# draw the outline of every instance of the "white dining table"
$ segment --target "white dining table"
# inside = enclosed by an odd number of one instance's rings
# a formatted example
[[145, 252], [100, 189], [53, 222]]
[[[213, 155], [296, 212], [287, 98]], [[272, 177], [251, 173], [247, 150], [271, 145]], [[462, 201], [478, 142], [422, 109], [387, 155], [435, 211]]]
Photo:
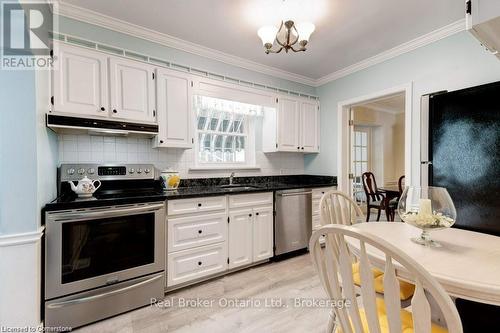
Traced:
[[[405, 223], [397, 222], [369, 222], [352, 225], [354, 227], [379, 237], [388, 242], [418, 262], [437, 279], [448, 293], [452, 296], [488, 304], [500, 306], [500, 237], [454, 228], [439, 230], [431, 232], [431, 238], [440, 243], [442, 247], [428, 247], [414, 243], [409, 238], [417, 237], [422, 231]], [[379, 250], [367, 245], [367, 252], [370, 258], [372, 265], [383, 270], [385, 262], [385, 256]], [[402, 269], [397, 272], [402, 278], [411, 281], [411, 277]], [[356, 253], [356, 240], [347, 240]]]

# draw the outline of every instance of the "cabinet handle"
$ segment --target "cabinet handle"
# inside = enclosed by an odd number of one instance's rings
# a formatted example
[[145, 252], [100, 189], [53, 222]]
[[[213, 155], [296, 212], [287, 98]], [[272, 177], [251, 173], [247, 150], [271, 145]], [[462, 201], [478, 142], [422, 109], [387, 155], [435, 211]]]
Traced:
[[202, 230], [198, 230], [198, 233], [201, 234], [202, 232]]
[[201, 266], [202, 264], [201, 260], [200, 262], [199, 260], [198, 265]]
[[100, 109], [101, 111], [105, 111], [105, 107], [101, 107]]
[[198, 203], [198, 207], [201, 207], [203, 205], [200, 203]]
[[165, 142], [162, 140], [158, 141], [162, 144]]
[[116, 114], [118, 111], [115, 109], [113, 109], [112, 112]]

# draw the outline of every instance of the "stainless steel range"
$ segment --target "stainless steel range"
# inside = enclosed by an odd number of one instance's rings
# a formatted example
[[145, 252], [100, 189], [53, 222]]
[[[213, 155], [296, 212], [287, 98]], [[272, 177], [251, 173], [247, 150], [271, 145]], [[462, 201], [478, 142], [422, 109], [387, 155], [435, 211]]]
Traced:
[[[63, 326], [76, 327], [149, 304], [152, 298], [160, 298], [164, 296], [165, 256], [165, 200], [155, 178], [155, 168], [151, 165], [102, 165], [76, 164], [74, 165], [62, 165], [58, 171], [59, 198], [45, 207], [45, 322], [46, 326]], [[91, 198], [79, 199], [72, 192], [67, 182], [80, 179], [85, 176], [101, 181], [102, 185]]]

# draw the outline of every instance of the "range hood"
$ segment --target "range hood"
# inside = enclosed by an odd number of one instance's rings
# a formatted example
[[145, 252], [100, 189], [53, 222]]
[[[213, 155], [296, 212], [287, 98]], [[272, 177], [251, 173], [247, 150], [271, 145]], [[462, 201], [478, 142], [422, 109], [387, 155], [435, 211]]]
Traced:
[[51, 114], [46, 114], [46, 125], [56, 133], [69, 134], [85, 134], [96, 135], [119, 136], [137, 136], [151, 138], [158, 134], [158, 125], [152, 124], [144, 124], [110, 120], [75, 117]]

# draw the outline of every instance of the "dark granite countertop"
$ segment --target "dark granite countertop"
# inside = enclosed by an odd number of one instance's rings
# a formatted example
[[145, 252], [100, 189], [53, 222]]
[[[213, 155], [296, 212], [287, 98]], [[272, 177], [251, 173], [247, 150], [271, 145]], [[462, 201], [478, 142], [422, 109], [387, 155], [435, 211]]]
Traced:
[[156, 185], [155, 190], [149, 191], [143, 195], [137, 195], [137, 193], [133, 196], [104, 197], [84, 199], [79, 199], [70, 191], [44, 206], [44, 211], [49, 211], [120, 205], [138, 203], [153, 202], [176, 199], [235, 194], [266, 192], [272, 192], [280, 190], [336, 186], [337, 182], [336, 177], [326, 176], [304, 175], [293, 175], [291, 176], [272, 176], [250, 177], [238, 177], [234, 178], [234, 183], [245, 185], [252, 187], [228, 188], [224, 188], [220, 186], [229, 184], [227, 178], [182, 179], [179, 189], [171, 191], [161, 191]]

